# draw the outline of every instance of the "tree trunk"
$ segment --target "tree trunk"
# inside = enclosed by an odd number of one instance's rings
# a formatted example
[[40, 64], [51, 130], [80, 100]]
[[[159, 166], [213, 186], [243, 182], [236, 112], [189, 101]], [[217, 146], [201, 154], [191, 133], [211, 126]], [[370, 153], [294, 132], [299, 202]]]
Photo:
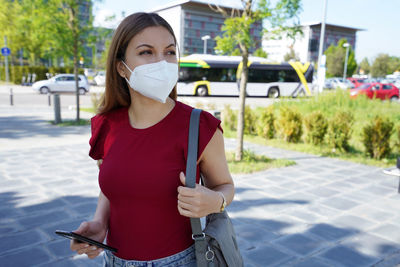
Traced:
[[74, 63], [74, 74], [75, 78], [76, 94], [76, 109], [77, 111], [76, 116], [76, 120], [78, 124], [80, 120], [80, 116], [79, 93], [79, 83], [78, 70], [79, 66], [78, 57], [78, 36], [76, 35], [74, 35], [73, 59]]
[[243, 147], [244, 124], [245, 101], [246, 97], [246, 91], [248, 76], [248, 51], [247, 47], [243, 46], [242, 55], [242, 68], [240, 80], [239, 106], [238, 120], [237, 129], [237, 145], [236, 149], [235, 158], [236, 161], [242, 161]]

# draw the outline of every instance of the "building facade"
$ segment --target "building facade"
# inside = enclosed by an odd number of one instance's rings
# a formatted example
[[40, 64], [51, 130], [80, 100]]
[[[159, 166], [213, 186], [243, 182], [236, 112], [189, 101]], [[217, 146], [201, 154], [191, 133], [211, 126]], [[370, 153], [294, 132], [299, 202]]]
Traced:
[[[292, 49], [299, 60], [303, 62], [318, 62], [318, 56], [321, 28], [321, 23], [309, 23], [301, 25], [303, 35], [297, 35], [294, 41], [293, 40], [283, 36], [278, 40], [263, 40], [263, 48], [268, 54], [268, 59], [278, 62], [286, 61], [284, 59], [286, 54], [290, 53]], [[357, 31], [361, 31], [362, 29], [355, 28], [330, 24], [325, 24], [325, 32], [323, 52], [331, 45], [336, 45], [340, 39], [345, 38], [355, 51], [356, 39], [356, 35]]]
[[[172, 27], [176, 36], [180, 50], [180, 56], [198, 53], [216, 54], [214, 47], [216, 46], [215, 37], [222, 36], [222, 28], [225, 19], [221, 14], [211, 9], [207, 3], [190, 0], [180, 1], [155, 9], [151, 11], [157, 13], [169, 22]], [[250, 51], [251, 53], [262, 45], [261, 37], [262, 29], [262, 21], [252, 24], [251, 33], [255, 41], [255, 48]], [[230, 13], [231, 8], [227, 7], [222, 7]], [[205, 36], [209, 36], [210, 38], [206, 40], [201, 39]], [[206, 51], [204, 51], [205, 45], [206, 41]]]

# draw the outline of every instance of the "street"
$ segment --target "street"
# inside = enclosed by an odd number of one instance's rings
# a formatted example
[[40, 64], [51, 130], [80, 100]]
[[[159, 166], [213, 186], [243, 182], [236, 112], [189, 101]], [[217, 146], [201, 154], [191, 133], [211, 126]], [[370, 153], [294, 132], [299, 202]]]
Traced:
[[[49, 100], [48, 95], [42, 95], [32, 90], [31, 86], [8, 85], [10, 86], [0, 85], [0, 106], [10, 105], [10, 88], [12, 88], [13, 96], [13, 104], [16, 106], [41, 106], [43, 107], [48, 106]], [[184, 96], [178, 96], [179, 101], [195, 106], [202, 105], [206, 107], [212, 105], [214, 109], [222, 110], [224, 106], [229, 104], [233, 109], [239, 106], [239, 97], [206, 97]], [[90, 86], [90, 94], [82, 95], [80, 97], [80, 105], [83, 107], [92, 107], [91, 95], [94, 94], [100, 95], [104, 91], [104, 87], [94, 86]], [[263, 97], [248, 97], [246, 100], [246, 104], [252, 107], [263, 106], [268, 106], [274, 102], [280, 100], [271, 99]], [[76, 106], [76, 96], [71, 93], [62, 93], [60, 97], [61, 106], [65, 108], [71, 108]], [[53, 102], [53, 98], [51, 95], [51, 103]]]

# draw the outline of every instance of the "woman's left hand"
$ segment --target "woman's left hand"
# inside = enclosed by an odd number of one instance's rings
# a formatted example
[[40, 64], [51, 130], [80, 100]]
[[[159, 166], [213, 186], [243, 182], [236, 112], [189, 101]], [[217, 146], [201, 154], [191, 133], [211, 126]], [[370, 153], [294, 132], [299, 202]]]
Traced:
[[205, 217], [211, 213], [215, 213], [219, 212], [223, 201], [222, 197], [218, 192], [208, 189], [208, 188], [198, 184], [195, 185], [195, 188], [191, 188], [185, 187], [185, 175], [181, 171], [180, 176], [181, 183], [184, 185], [178, 187], [178, 210], [181, 215], [186, 217], [197, 218]]

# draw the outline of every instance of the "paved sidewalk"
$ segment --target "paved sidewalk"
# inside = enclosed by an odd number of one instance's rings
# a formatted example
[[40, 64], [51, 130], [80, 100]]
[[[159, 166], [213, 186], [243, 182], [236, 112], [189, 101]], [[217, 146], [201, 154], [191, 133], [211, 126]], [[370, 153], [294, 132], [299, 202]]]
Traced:
[[[297, 165], [246, 175], [235, 175], [236, 199], [228, 208], [238, 236], [238, 241], [247, 266], [396, 266], [400, 264], [400, 196], [397, 192], [398, 178], [383, 174], [381, 169], [353, 163], [262, 146], [246, 144], [252, 151], [276, 158], [288, 158], [296, 161]], [[97, 167], [95, 162], [88, 157], [90, 126], [68, 128], [49, 125], [46, 121], [52, 119], [48, 109], [32, 109], [0, 107], [0, 266], [101, 266], [101, 257], [91, 261], [84, 256], [77, 256], [70, 252], [68, 242], [54, 235], [56, 229], [75, 229], [82, 220], [89, 219], [94, 212], [99, 191], [97, 180]], [[234, 140], [226, 139], [226, 150], [235, 148]], [[67, 115], [67, 110], [62, 112]]]

